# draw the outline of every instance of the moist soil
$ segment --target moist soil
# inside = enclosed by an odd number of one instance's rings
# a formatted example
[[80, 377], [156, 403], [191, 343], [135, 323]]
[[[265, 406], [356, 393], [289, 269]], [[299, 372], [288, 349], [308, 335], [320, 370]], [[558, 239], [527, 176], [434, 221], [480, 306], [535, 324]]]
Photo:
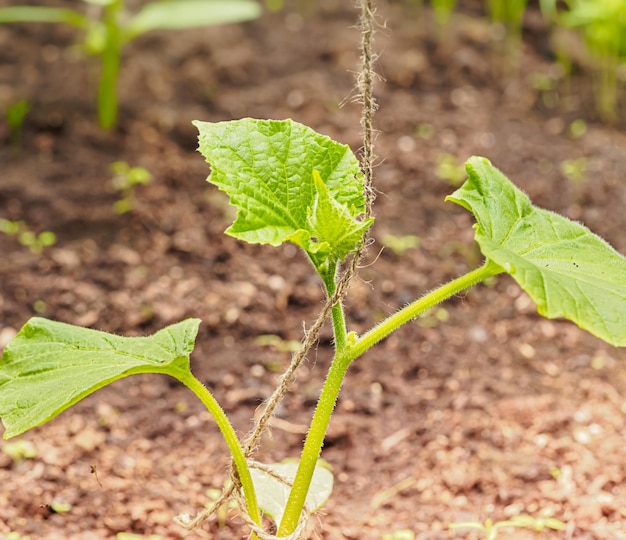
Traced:
[[[126, 48], [119, 84], [120, 121], [109, 133], [98, 128], [94, 110], [97, 67], [78, 54], [73, 30], [51, 25], [8, 25], [0, 28], [0, 98], [4, 105], [26, 98], [31, 106], [18, 140], [1, 126], [0, 218], [24, 221], [35, 232], [55, 231], [58, 243], [36, 255], [7, 235], [0, 235], [0, 349], [31, 316], [37, 315], [126, 335], [144, 335], [190, 316], [203, 319], [191, 368], [219, 399], [242, 438], [290, 359], [290, 349], [316, 317], [324, 300], [322, 288], [303, 255], [292, 246], [277, 248], [244, 244], [222, 234], [234, 216], [223, 195], [204, 181], [210, 170], [199, 154], [193, 120], [219, 121], [244, 117], [292, 118], [359, 150], [361, 142], [355, 75], [359, 65], [356, 10], [350, 1], [294, 2], [253, 22], [210, 29], [145, 35]], [[472, 529], [448, 530], [449, 523], [497, 521], [517, 516], [553, 517], [564, 523], [564, 530], [501, 529], [498, 538], [626, 539], [626, 355], [565, 321], [541, 319], [532, 302], [507, 275], [446, 302], [442, 309], [407, 325], [351, 365], [322, 453], [335, 470], [335, 488], [328, 505], [309, 522], [310, 538], [370, 540], [406, 528], [419, 539], [480, 538]], [[626, 137], [618, 124], [600, 123], [593, 110], [590, 79], [583, 72], [560, 85], [547, 31], [535, 6], [528, 11], [519, 58], [495, 54], [489, 25], [481, 15], [482, 2], [464, 2], [438, 42], [429, 14], [410, 2], [381, 3], [379, 7], [376, 164], [375, 241], [345, 303], [350, 328], [360, 332], [433, 287], [480, 264], [480, 255], [473, 243], [472, 216], [444, 199], [455, 187], [435, 174], [442, 154], [452, 154], [460, 164], [472, 154], [485, 155], [542, 206], [581, 221], [626, 254], [625, 212]], [[12, 532], [31, 539], [109, 539], [121, 532], [171, 539], [232, 539], [248, 535], [242, 520], [231, 507], [192, 532], [173, 523], [175, 515], [199, 511], [228, 478], [227, 450], [212, 419], [188, 390], [164, 376], [129, 377], [91, 395], [53, 421], [18, 438], [33, 445], [36, 456], [19, 460], [0, 451], [0, 538]], [[266, 463], [297, 456], [333, 351], [327, 327], [297, 375], [255, 457]], [[150, 170], [155, 181], [137, 189], [134, 210], [117, 216], [110, 164], [118, 160]], [[582, 181], [574, 182], [562, 172], [562, 163], [584, 157]], [[382, 249], [390, 238], [418, 237], [417, 245], [406, 249]], [[568, 128], [577, 118], [587, 121], [587, 132], [575, 138]], [[538, 79], [557, 82], [537, 90]]]

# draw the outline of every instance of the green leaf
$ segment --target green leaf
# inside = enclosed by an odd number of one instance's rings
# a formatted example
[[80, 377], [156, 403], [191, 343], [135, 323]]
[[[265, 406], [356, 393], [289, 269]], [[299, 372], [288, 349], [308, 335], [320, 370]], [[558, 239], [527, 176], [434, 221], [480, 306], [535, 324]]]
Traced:
[[239, 209], [236, 220], [227, 230], [227, 234], [250, 243], [278, 245], [290, 241], [302, 247], [318, 266], [324, 258], [342, 259], [356, 247], [363, 233], [372, 223], [372, 219], [360, 221], [356, 218], [364, 211], [363, 180], [357, 159], [349, 148], [294, 121], [258, 120], [248, 118], [236, 121], [215, 123], [194, 122], [200, 133], [200, 151], [211, 165], [212, 172], [208, 180], [230, 196], [230, 203]]
[[18, 6], [14, 7], [0, 8], [0, 23], [16, 23], [29, 22], [52, 23], [65, 23], [82, 29], [88, 27], [89, 19], [80, 13], [70, 9], [33, 6]]
[[[251, 473], [258, 499], [259, 506], [264, 513], [273, 519], [276, 524], [281, 523], [291, 487], [262, 469], [251, 467]], [[305, 504], [309, 512], [313, 513], [320, 508], [328, 501], [333, 489], [333, 474], [321, 459], [316, 466]], [[285, 462], [271, 464], [269, 468], [289, 482], [293, 482], [298, 466], [298, 462]]]
[[27, 322], [17, 335], [6, 347], [0, 361], [0, 417], [6, 429], [4, 435], [6, 440], [50, 420], [72, 405], [96, 390], [123, 377], [136, 373], [162, 373], [171, 375], [189, 372], [189, 356], [192, 352], [200, 321], [196, 319], [189, 319], [165, 328], [148, 337], [122, 337], [108, 333], [35, 317]]
[[147, 4], [132, 19], [126, 31], [131, 39], [141, 34], [154, 30], [174, 30], [247, 21], [259, 17], [261, 13], [260, 7], [256, 2], [249, 0], [168, 0], [170, 1], [155, 2]]
[[347, 208], [333, 199], [321, 178], [318, 171], [313, 170], [313, 178], [316, 192], [312, 208], [308, 210], [307, 221], [307, 230], [300, 230], [287, 239], [301, 247], [310, 254], [317, 268], [327, 259], [342, 260], [351, 252], [361, 239], [373, 220], [355, 221]]
[[465, 184], [446, 199], [463, 206], [474, 214], [477, 221], [475, 237], [484, 255], [511, 275], [536, 303], [539, 313], [548, 318], [564, 317], [614, 346], [626, 346], [626, 259], [601, 238], [583, 226], [555, 213], [533, 206], [529, 198], [517, 188], [485, 158], [471, 157], [466, 164], [469, 177]]

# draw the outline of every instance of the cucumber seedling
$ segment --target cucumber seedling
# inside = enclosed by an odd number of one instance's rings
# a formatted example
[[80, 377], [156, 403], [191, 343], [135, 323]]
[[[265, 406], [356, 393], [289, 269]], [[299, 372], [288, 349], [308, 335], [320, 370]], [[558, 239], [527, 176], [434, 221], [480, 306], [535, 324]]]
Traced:
[[190, 372], [190, 359], [200, 321], [190, 318], [145, 337], [124, 337], [36, 317], [29, 320], [5, 349], [0, 364], [0, 416], [6, 428], [4, 438], [11, 438], [46, 422], [101, 387], [134, 373], [160, 373], [175, 378], [196, 394], [214, 418], [232, 454], [237, 480], [234, 484], [246, 502], [242, 510], [255, 534], [263, 534], [262, 514], [275, 520], [278, 537], [291, 535], [302, 529], [304, 517], [326, 502], [332, 489], [332, 474], [319, 461], [322, 445], [343, 381], [351, 364], [392, 332], [447, 299], [496, 275], [509, 274], [535, 302], [540, 314], [549, 318], [566, 318], [614, 346], [626, 346], [626, 258], [582, 225], [535, 205], [484, 157], [472, 157], [465, 163], [469, 179], [446, 199], [470, 211], [475, 216], [475, 238], [484, 256], [484, 264], [422, 296], [360, 335], [349, 329], [340, 297], [346, 263], [359, 250], [374, 220], [367, 216], [363, 174], [352, 150], [292, 120], [246, 119], [218, 123], [194, 122], [199, 131], [200, 151], [212, 166], [208, 181], [226, 193], [239, 212], [226, 234], [249, 243], [277, 246], [289, 241], [302, 249], [327, 292], [328, 314], [332, 322], [334, 353], [298, 462], [261, 465], [249, 460], [253, 445], [240, 442], [230, 422], [211, 392]]

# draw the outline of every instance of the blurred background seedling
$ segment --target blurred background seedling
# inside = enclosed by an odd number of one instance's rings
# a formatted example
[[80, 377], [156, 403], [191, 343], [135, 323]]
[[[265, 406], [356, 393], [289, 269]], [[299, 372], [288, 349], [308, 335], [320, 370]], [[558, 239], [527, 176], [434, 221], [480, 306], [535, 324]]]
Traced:
[[487, 6], [492, 24], [491, 35], [496, 55], [496, 61], [502, 75], [506, 77], [510, 77], [516, 74], [520, 63], [522, 39], [522, 25], [527, 4], [527, 0], [487, 0]]
[[[589, 54], [585, 66], [592, 71], [595, 85], [594, 92], [598, 112], [603, 120], [611, 122], [616, 119], [619, 102], [619, 91], [626, 81], [626, 2], [622, 0], [566, 0], [562, 3], [555, 0], [541, 0], [540, 4], [545, 16], [557, 25], [575, 30], [582, 39]], [[567, 57], [567, 52], [563, 51], [562, 57]]]
[[19, 533], [15, 531], [12, 531], [8, 533], [7, 532], [6, 536], [0, 538], [8, 540], [31, 540], [31, 538], [28, 534], [23, 536]]
[[[540, 80], [533, 77], [532, 85], [542, 92], [542, 99], [547, 108], [553, 109], [560, 103], [579, 103], [580, 93], [570, 94], [569, 87], [573, 73], [579, 68], [583, 75], [590, 73], [596, 109], [602, 121], [614, 122], [618, 118], [624, 99], [622, 90], [626, 82], [626, 1], [620, 0], [539, 0], [539, 6], [550, 33], [549, 47], [555, 59], [553, 74]], [[529, 11], [537, 9], [536, 4], [523, 0], [484, 0], [484, 18], [490, 21], [490, 33], [494, 54], [494, 66], [499, 77], [510, 79], [518, 74], [522, 53], [524, 21]], [[422, 11], [424, 6], [430, 9], [430, 17], [435, 23], [424, 30], [435, 34], [439, 46], [449, 45], [454, 40], [454, 30], [450, 24], [455, 8], [464, 7], [462, 3], [451, 0], [433, 0], [429, 3], [419, 0], [403, 0], [416, 7], [415, 17], [423, 21]], [[559, 97], [559, 90], [564, 93], [564, 98]]]
[[35, 313], [42, 314], [46, 312], [47, 310], [47, 306], [46, 302], [40, 299], [33, 302], [33, 310]]
[[391, 249], [395, 255], [401, 256], [409, 250], [419, 247], [420, 240], [418, 236], [414, 235], [406, 235], [400, 236], [392, 234], [384, 234], [380, 240], [381, 244], [386, 248]]
[[11, 221], [0, 217], [0, 232], [11, 236], [15, 236], [20, 244], [28, 248], [32, 253], [37, 254], [42, 252], [44, 248], [52, 246], [56, 243], [56, 234], [50, 231], [44, 231], [38, 234], [32, 231], [24, 221]]
[[126, 162], [120, 161], [110, 164], [110, 169], [113, 174], [111, 182], [115, 190], [119, 192], [122, 197], [114, 203], [114, 208], [117, 214], [122, 214], [127, 213], [134, 208], [136, 197], [136, 187], [139, 185], [146, 185], [152, 182], [153, 177], [149, 171], [142, 167], [130, 167]]
[[573, 139], [577, 139], [583, 137], [587, 132], [587, 123], [582, 119], [576, 119], [570, 123], [568, 130], [569, 134]]
[[24, 439], [17, 439], [19, 440], [3, 443], [1, 447], [2, 452], [10, 457], [14, 463], [18, 463], [26, 459], [34, 459], [37, 455], [37, 450], [33, 443]]
[[579, 190], [588, 180], [587, 174], [588, 168], [588, 159], [585, 157], [580, 157], [561, 161], [559, 165], [559, 171]]
[[435, 130], [432, 124], [426, 122], [422, 122], [417, 124], [415, 128], [415, 135], [424, 140], [430, 140], [434, 136]]
[[546, 529], [557, 530], [565, 530], [566, 524], [556, 518], [543, 516], [535, 517], [528, 515], [519, 515], [503, 521], [494, 522], [490, 519], [486, 519], [484, 523], [476, 522], [462, 522], [449, 524], [448, 528], [452, 530], [467, 529], [475, 529], [481, 532], [483, 540], [496, 540], [500, 531], [506, 528], [521, 528], [532, 529], [533, 531], [541, 533]]
[[448, 310], [442, 307], [436, 307], [426, 311], [419, 316], [416, 320], [418, 326], [425, 328], [433, 328], [449, 320], [449, 314]]
[[437, 158], [437, 162], [435, 171], [435, 175], [440, 179], [445, 181], [450, 185], [454, 187], [460, 186], [465, 180], [468, 177], [464, 166], [454, 155], [447, 153], [440, 153]]
[[265, 0], [265, 7], [270, 11], [279, 11], [283, 9], [284, 7], [284, 0]]
[[65, 513], [69, 512], [72, 508], [72, 504], [59, 500], [54, 499], [50, 504], [49, 507], [52, 512], [59, 514]]
[[25, 99], [21, 99], [7, 106], [5, 113], [6, 120], [9, 131], [9, 142], [14, 148], [19, 149], [21, 145], [22, 137], [22, 130], [25, 119], [31, 107], [29, 101]]
[[[378, 492], [372, 499], [370, 503], [370, 509], [375, 510], [380, 508], [386, 504], [394, 497], [401, 493], [403, 491], [415, 486], [416, 480], [411, 477], [406, 477], [394, 485]], [[386, 533], [392, 538], [396, 538], [399, 540], [413, 534], [411, 531], [405, 530], [400, 530], [390, 533]]]
[[257, 336], [255, 340], [257, 345], [267, 347], [272, 347], [281, 352], [295, 353], [300, 347], [300, 342], [296, 340], [286, 340], [279, 336], [274, 334], [265, 334]]
[[[221, 529], [225, 527], [228, 517], [231, 512], [237, 512], [239, 507], [235, 499], [229, 499], [222, 504], [217, 510], [215, 514], [218, 526]], [[206, 506], [209, 507], [216, 503], [222, 495], [222, 490], [215, 488], [209, 488], [205, 493], [209, 499], [209, 501]], [[229, 487], [230, 481], [225, 482], [225, 488]]]
[[568, 180], [571, 185], [573, 197], [575, 201], [580, 202], [584, 199], [585, 187], [588, 182], [589, 161], [587, 157], [581, 156], [581, 157], [563, 160], [559, 164], [559, 170], [564, 177]]
[[529, 77], [529, 83], [531, 87], [537, 91], [542, 106], [549, 110], [555, 109], [561, 101], [560, 90], [564, 81], [568, 80], [565, 75], [561, 73], [561, 69], [556, 73], [532, 73]]
[[446, 34], [449, 22], [452, 16], [453, 11], [456, 4], [456, 0], [431, 0], [432, 7], [437, 30], [437, 40], [440, 45], [446, 40]]
[[146, 33], [155, 30], [177, 30], [246, 21], [260, 16], [261, 6], [253, 0], [175, 0], [164, 2], [151, 2], [143, 5], [137, 13], [130, 13], [126, 8], [124, 0], [83, 0], [89, 9], [82, 10], [39, 6], [17, 6], [0, 8], [0, 23], [57, 23], [71, 26], [78, 30], [82, 37], [80, 41], [82, 49], [88, 54], [99, 57], [101, 66], [97, 100], [99, 124], [107, 130], [116, 124], [118, 112], [117, 83], [123, 49], [129, 42]]

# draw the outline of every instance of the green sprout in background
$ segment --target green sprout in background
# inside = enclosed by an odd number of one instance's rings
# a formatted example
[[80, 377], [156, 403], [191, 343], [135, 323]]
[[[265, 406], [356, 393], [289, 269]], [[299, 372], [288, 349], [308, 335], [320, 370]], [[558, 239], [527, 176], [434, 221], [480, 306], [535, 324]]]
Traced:
[[574, 139], [578, 139], [582, 137], [587, 133], [588, 127], [586, 122], [582, 119], [576, 119], [570, 123], [568, 130], [570, 136]]
[[447, 27], [456, 4], [456, 0], [431, 0], [432, 7], [437, 28], [437, 39], [440, 44], [445, 40]]
[[483, 540], [496, 540], [500, 530], [507, 528], [525, 528], [534, 530], [536, 532], [542, 532], [546, 529], [557, 530], [565, 530], [566, 524], [556, 518], [550, 517], [535, 517], [528, 515], [519, 515], [507, 520], [495, 522], [488, 518], [484, 523], [474, 522], [462, 522], [449, 525], [449, 529], [455, 530], [460, 529], [477, 529], [483, 533]]
[[284, 0], [265, 0], [265, 4], [266, 8], [270, 11], [279, 11], [283, 9], [284, 7]]
[[467, 176], [466, 173], [465, 168], [453, 154], [446, 153], [442, 153], [437, 156], [437, 162], [435, 171], [435, 175], [440, 179], [445, 181], [450, 185], [454, 187], [460, 186], [465, 180]]
[[19, 533], [15, 531], [10, 531], [6, 536], [6, 540], [31, 540], [31, 536], [29, 535], [24, 535], [24, 536]]
[[415, 235], [406, 235], [400, 236], [392, 234], [385, 234], [381, 237], [380, 241], [383, 246], [392, 250], [395, 255], [402, 256], [407, 250], [418, 248], [420, 239]]
[[6, 442], [1, 445], [0, 450], [11, 458], [15, 464], [27, 459], [34, 459], [37, 455], [37, 450], [32, 442], [24, 439], [19, 439], [11, 442]]
[[574, 185], [579, 188], [588, 181], [587, 173], [588, 167], [588, 158], [584, 157], [580, 157], [571, 159], [567, 159], [560, 162], [559, 167], [560, 172]]
[[133, 209], [135, 202], [135, 188], [139, 185], [146, 185], [152, 182], [152, 176], [150, 172], [142, 167], [131, 167], [125, 162], [119, 161], [111, 164], [110, 169], [113, 174], [112, 184], [116, 191], [120, 192], [122, 197], [114, 203], [114, 209], [119, 214], [123, 214], [128, 212]]
[[616, 119], [620, 87], [625, 83], [623, 74], [626, 64], [626, 2], [622, 0], [564, 0], [565, 9], [560, 9], [556, 0], [540, 0], [542, 10], [546, 16], [555, 23], [566, 28], [575, 29], [582, 37], [589, 53], [588, 67], [592, 69], [594, 76], [596, 103], [597, 110], [603, 120], [611, 122]]
[[564, 177], [570, 182], [575, 200], [580, 202], [583, 199], [585, 190], [585, 186], [588, 182], [589, 159], [584, 156], [564, 160], [559, 163], [559, 170]]
[[419, 122], [415, 127], [414, 132], [416, 136], [423, 140], [431, 140], [435, 133], [435, 130], [431, 123], [423, 122]]
[[[626, 83], [626, 1], [619, 0], [540, 0], [539, 4], [545, 19], [554, 26], [554, 34], [551, 46], [561, 73], [551, 78], [568, 81], [574, 63], [579, 63], [591, 71], [597, 110], [602, 120], [612, 122], [617, 119], [623, 87]], [[522, 52], [522, 33], [524, 18], [529, 6], [528, 0], [485, 0], [487, 15], [491, 21], [491, 37], [493, 44], [495, 62], [500, 75], [509, 78], [517, 74]], [[459, 3], [454, 0], [431, 0], [430, 4], [435, 22], [436, 37], [440, 44], [451, 38], [448, 23], [454, 9]], [[544, 96], [549, 108], [556, 106], [558, 99], [553, 82], [547, 80], [540, 83], [539, 89], [550, 93]], [[423, 0], [406, 0], [418, 6], [416, 13], [421, 17]], [[582, 47], [576, 46], [579, 41]]]
[[504, 75], [510, 76], [517, 72], [520, 60], [522, 36], [522, 25], [527, 3], [527, 0], [487, 0], [487, 7], [493, 24], [492, 33], [492, 37], [494, 44], [494, 48], [499, 59]]
[[0, 232], [12, 236], [16, 236], [20, 244], [29, 248], [31, 252], [37, 254], [42, 252], [44, 248], [52, 246], [56, 243], [56, 234], [50, 231], [44, 231], [38, 234], [32, 231], [24, 221], [11, 221], [0, 217]]
[[116, 88], [123, 48], [131, 41], [148, 32], [156, 30], [177, 30], [250, 20], [260, 16], [260, 5], [252, 0], [170, 0], [147, 3], [135, 14], [129, 13], [125, 8], [124, 0], [83, 0], [86, 4], [91, 4], [97, 8], [95, 12], [90, 9], [87, 15], [75, 9], [38, 6], [20, 6], [0, 8], [0, 23], [59, 23], [69, 25], [79, 30], [82, 36], [82, 44], [86, 52], [100, 58], [101, 70], [98, 92], [98, 115], [100, 125], [107, 130], [115, 125], [117, 118], [118, 104]]
[[5, 111], [5, 115], [9, 131], [9, 143], [16, 148], [21, 147], [22, 129], [25, 118], [31, 107], [29, 101], [22, 99], [10, 104]]

